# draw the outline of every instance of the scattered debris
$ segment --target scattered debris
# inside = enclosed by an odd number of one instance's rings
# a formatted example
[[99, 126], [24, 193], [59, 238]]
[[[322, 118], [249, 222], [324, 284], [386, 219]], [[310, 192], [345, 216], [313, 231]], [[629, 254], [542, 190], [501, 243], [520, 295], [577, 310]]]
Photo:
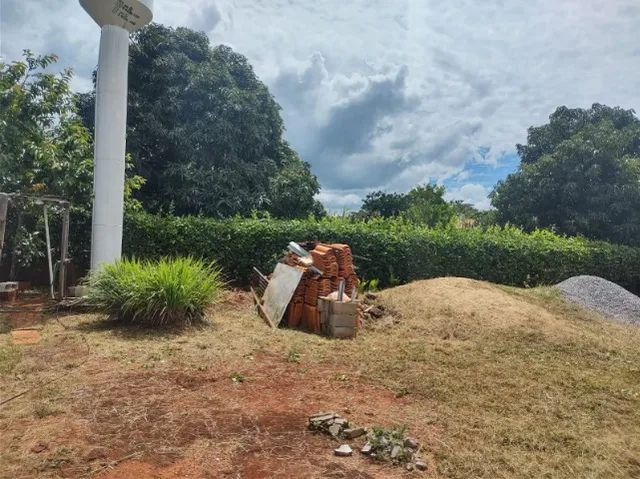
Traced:
[[348, 444], [344, 444], [333, 450], [336, 456], [345, 457], [351, 456], [353, 451], [351, 447]]
[[334, 423], [330, 426], [329, 425], [328, 432], [334, 437], [338, 437], [342, 431], [342, 425]]
[[31, 448], [31, 452], [36, 453], [40, 453], [44, 451], [49, 449], [49, 447], [47, 443], [41, 441], [37, 443]]
[[334, 412], [321, 412], [309, 417], [309, 424], [308, 426], [310, 430], [321, 432], [331, 435], [333, 437], [341, 437], [344, 430], [348, 429], [349, 425], [349, 422]]
[[352, 439], [357, 438], [366, 434], [366, 430], [361, 427], [357, 427], [359, 428], [355, 428], [345, 429], [343, 432], [344, 437], [348, 439]]
[[395, 464], [399, 464], [416, 463], [417, 459], [416, 455], [420, 447], [418, 441], [413, 438], [404, 437], [406, 427], [398, 427], [390, 429], [386, 429], [378, 427], [373, 427], [368, 434], [367, 438], [368, 450], [368, 455], [376, 460], [385, 461], [390, 461]]
[[[359, 448], [362, 454], [378, 461], [388, 461], [398, 465], [404, 465], [408, 471], [415, 469], [422, 471], [427, 470], [427, 465], [418, 455], [420, 445], [416, 438], [405, 436], [405, 426], [386, 429], [377, 426], [368, 431], [363, 427], [350, 427], [349, 421], [334, 412], [320, 412], [308, 417], [308, 428], [313, 431], [319, 432], [329, 435], [333, 438], [351, 440], [359, 438], [366, 434], [366, 442]], [[352, 447], [348, 444], [343, 444], [334, 450], [336, 456], [352, 456]]]
[[361, 311], [360, 315], [362, 323], [365, 327], [379, 328], [384, 327], [391, 326], [399, 322], [397, 315], [384, 304], [379, 299], [378, 295], [370, 292], [366, 292], [361, 303]]
[[376, 319], [382, 317], [384, 314], [384, 310], [379, 306], [369, 306], [364, 310], [365, 314], [367, 314], [371, 316]]
[[414, 450], [418, 450], [419, 445], [418, 441], [414, 438], [408, 437], [404, 439], [404, 446], [410, 448]]

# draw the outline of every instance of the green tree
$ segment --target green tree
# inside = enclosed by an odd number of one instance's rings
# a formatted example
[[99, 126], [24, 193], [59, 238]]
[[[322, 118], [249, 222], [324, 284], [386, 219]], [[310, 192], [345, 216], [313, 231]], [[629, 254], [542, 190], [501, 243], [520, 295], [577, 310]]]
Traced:
[[362, 218], [384, 217], [383, 218], [401, 217], [411, 222], [428, 226], [436, 226], [448, 224], [456, 214], [455, 208], [444, 199], [445, 187], [436, 185], [428, 184], [415, 187], [406, 194], [396, 193], [386, 193], [382, 191], [376, 191], [368, 194], [363, 201], [362, 209], [354, 216]]
[[[0, 191], [38, 196], [48, 195], [61, 197], [71, 201], [71, 253], [80, 264], [88, 258], [91, 224], [93, 169], [93, 151], [91, 134], [83, 124], [76, 110], [75, 97], [70, 88], [72, 72], [69, 68], [56, 75], [47, 71], [58, 59], [54, 54], [37, 56], [25, 49], [24, 60], [10, 63], [0, 63]], [[44, 253], [40, 206], [37, 213], [24, 218], [23, 228], [18, 231], [14, 220], [7, 233], [7, 239], [21, 244], [22, 257], [18, 259], [23, 266]], [[128, 195], [142, 184], [142, 179], [134, 176], [126, 181], [125, 190]], [[57, 235], [56, 220], [54, 215], [51, 234]], [[29, 212], [35, 206], [28, 203], [21, 205]], [[15, 208], [11, 208], [11, 219], [15, 219]], [[136, 206], [129, 199], [127, 203], [131, 208]]]
[[268, 209], [273, 216], [283, 218], [302, 218], [312, 214], [317, 217], [326, 216], [323, 205], [313, 197], [320, 192], [320, 186], [316, 177], [311, 173], [309, 164], [300, 160], [297, 154], [284, 143], [286, 157], [279, 172], [270, 179], [268, 194]]
[[414, 223], [435, 227], [448, 224], [456, 215], [454, 207], [444, 199], [445, 188], [442, 186], [428, 184], [418, 186], [411, 190], [407, 195], [408, 207], [403, 216], [408, 220]]
[[397, 217], [404, 213], [408, 207], [408, 199], [406, 194], [392, 193], [388, 193], [381, 191], [375, 191], [368, 194], [364, 199], [359, 215], [365, 217], [377, 217], [388, 218]]
[[452, 200], [449, 204], [452, 206], [459, 221], [462, 226], [469, 226], [485, 228], [496, 224], [495, 217], [495, 210], [479, 210], [472, 205], [461, 200]]
[[76, 114], [73, 95], [70, 89], [71, 70], [67, 69], [57, 75], [43, 71], [58, 59], [55, 55], [35, 56], [28, 50], [24, 52], [25, 60], [11, 63], [0, 63], [0, 191], [62, 196], [70, 200], [78, 207], [90, 206], [92, 186], [92, 151], [91, 136]]
[[594, 104], [589, 110], [560, 107], [551, 115], [549, 124], [529, 128], [527, 145], [516, 145], [522, 162], [518, 170], [496, 185], [491, 195], [498, 222], [515, 224], [530, 230], [538, 227], [551, 228], [569, 235], [579, 234], [591, 238], [638, 244], [640, 237], [640, 120], [634, 115], [634, 111]]
[[[130, 51], [127, 150], [132, 156], [136, 173], [148, 180], [136, 195], [149, 211], [171, 210], [178, 214], [203, 214], [215, 217], [228, 217], [236, 214], [248, 215], [253, 211], [274, 208], [273, 214], [279, 216], [288, 212], [307, 216], [318, 184], [308, 168], [291, 150], [282, 138], [284, 128], [277, 104], [265, 85], [259, 80], [245, 57], [224, 46], [211, 47], [207, 35], [185, 28], [173, 28], [152, 24], [133, 34]], [[295, 187], [300, 195], [297, 207], [282, 205], [287, 203], [277, 185], [285, 182], [292, 185], [299, 182]], [[87, 125], [92, 126], [94, 98], [92, 93], [80, 96], [80, 104]], [[288, 169], [278, 178], [282, 168]]]

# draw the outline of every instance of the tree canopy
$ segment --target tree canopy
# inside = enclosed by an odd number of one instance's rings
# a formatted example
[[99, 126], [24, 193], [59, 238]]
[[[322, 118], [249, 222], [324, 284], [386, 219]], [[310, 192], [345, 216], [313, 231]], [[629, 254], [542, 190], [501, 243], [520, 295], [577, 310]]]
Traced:
[[363, 201], [362, 207], [357, 216], [368, 218], [375, 217], [389, 218], [394, 217], [401, 217], [411, 222], [428, 226], [435, 226], [448, 224], [456, 215], [456, 209], [444, 199], [445, 187], [437, 185], [427, 184], [417, 186], [405, 194], [399, 193], [388, 193], [381, 191], [376, 191], [368, 194]]
[[561, 106], [551, 116], [548, 124], [528, 129], [527, 145], [516, 145], [521, 162], [517, 171], [498, 183], [491, 194], [491, 201], [496, 210], [497, 222], [515, 224], [530, 230], [534, 228], [552, 228], [562, 233], [625, 243], [639, 243], [640, 237], [640, 122], [632, 111], [595, 104], [589, 109], [571, 109]]
[[25, 60], [8, 63], [0, 63], [0, 190], [7, 192], [63, 196], [79, 206], [90, 206], [93, 174], [93, 154], [90, 134], [77, 116], [70, 84], [72, 72], [68, 69], [59, 74], [48, 73], [44, 70], [58, 59], [55, 55], [34, 56], [30, 51], [24, 51]]
[[[127, 148], [133, 159], [135, 172], [146, 179], [146, 183], [136, 195], [150, 211], [167, 210], [180, 214], [202, 213], [209, 216], [224, 217], [236, 214], [247, 215], [256, 210], [267, 210], [278, 216], [305, 216], [319, 207], [312, 198], [319, 192], [319, 183], [307, 164], [302, 161], [283, 139], [283, 125], [278, 105], [264, 84], [259, 80], [245, 57], [226, 46], [211, 48], [207, 35], [185, 28], [171, 28], [156, 24], [152, 24], [133, 34], [130, 51]], [[87, 125], [92, 127], [94, 98], [92, 93], [80, 96], [80, 105]], [[282, 189], [285, 184], [296, 190], [297, 202]]]
[[[23, 60], [10, 63], [0, 63], [0, 191], [38, 196], [59, 196], [71, 201], [71, 253], [80, 263], [87, 261], [91, 231], [92, 193], [93, 183], [93, 150], [91, 133], [83, 124], [77, 112], [75, 97], [70, 86], [73, 71], [66, 69], [57, 75], [48, 71], [58, 59], [55, 55], [36, 56], [26, 49]], [[40, 207], [29, 201], [21, 205], [27, 216], [15, 222], [15, 208], [10, 209], [7, 239], [13, 243], [9, 249], [19, 249], [18, 264], [25, 266], [45, 252]], [[130, 196], [143, 182], [141, 177], [129, 174], [125, 181], [125, 205], [129, 208], [136, 208], [140, 205]], [[37, 207], [38, 214], [29, 215], [33, 208]], [[52, 235], [57, 236], [57, 229], [52, 227]], [[23, 223], [19, 229], [16, 223]]]

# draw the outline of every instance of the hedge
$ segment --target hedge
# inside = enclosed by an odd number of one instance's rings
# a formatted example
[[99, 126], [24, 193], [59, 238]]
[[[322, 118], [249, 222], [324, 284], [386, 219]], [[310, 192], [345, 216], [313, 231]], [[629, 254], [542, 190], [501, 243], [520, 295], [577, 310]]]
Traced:
[[320, 220], [230, 219], [221, 220], [199, 217], [160, 216], [141, 212], [128, 215], [125, 222], [124, 253], [129, 256], [141, 258], [156, 258], [164, 256], [187, 255], [216, 260], [229, 280], [246, 284], [254, 265], [264, 272], [270, 272], [290, 241], [318, 240], [351, 244], [359, 276], [365, 279], [378, 279], [383, 286], [442, 276], [460, 276], [516, 286], [554, 284], [576, 274], [597, 275], [613, 281], [634, 292], [640, 291], [640, 248], [591, 241], [575, 237], [563, 237], [545, 230], [526, 233], [514, 227], [493, 227], [486, 230], [452, 228], [430, 229], [398, 221], [380, 220], [365, 222], [336, 217]]

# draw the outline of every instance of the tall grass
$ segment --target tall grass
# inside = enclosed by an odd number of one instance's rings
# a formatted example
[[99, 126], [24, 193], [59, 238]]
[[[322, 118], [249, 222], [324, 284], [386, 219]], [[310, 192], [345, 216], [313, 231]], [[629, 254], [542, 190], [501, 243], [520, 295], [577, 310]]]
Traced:
[[211, 304], [218, 298], [224, 287], [220, 269], [213, 263], [208, 263], [189, 257], [181, 258], [162, 258], [157, 261], [126, 259], [105, 266], [90, 277], [90, 286], [89, 301], [100, 310], [119, 320], [157, 326], [178, 324], [182, 325], [202, 320], [207, 306]]

